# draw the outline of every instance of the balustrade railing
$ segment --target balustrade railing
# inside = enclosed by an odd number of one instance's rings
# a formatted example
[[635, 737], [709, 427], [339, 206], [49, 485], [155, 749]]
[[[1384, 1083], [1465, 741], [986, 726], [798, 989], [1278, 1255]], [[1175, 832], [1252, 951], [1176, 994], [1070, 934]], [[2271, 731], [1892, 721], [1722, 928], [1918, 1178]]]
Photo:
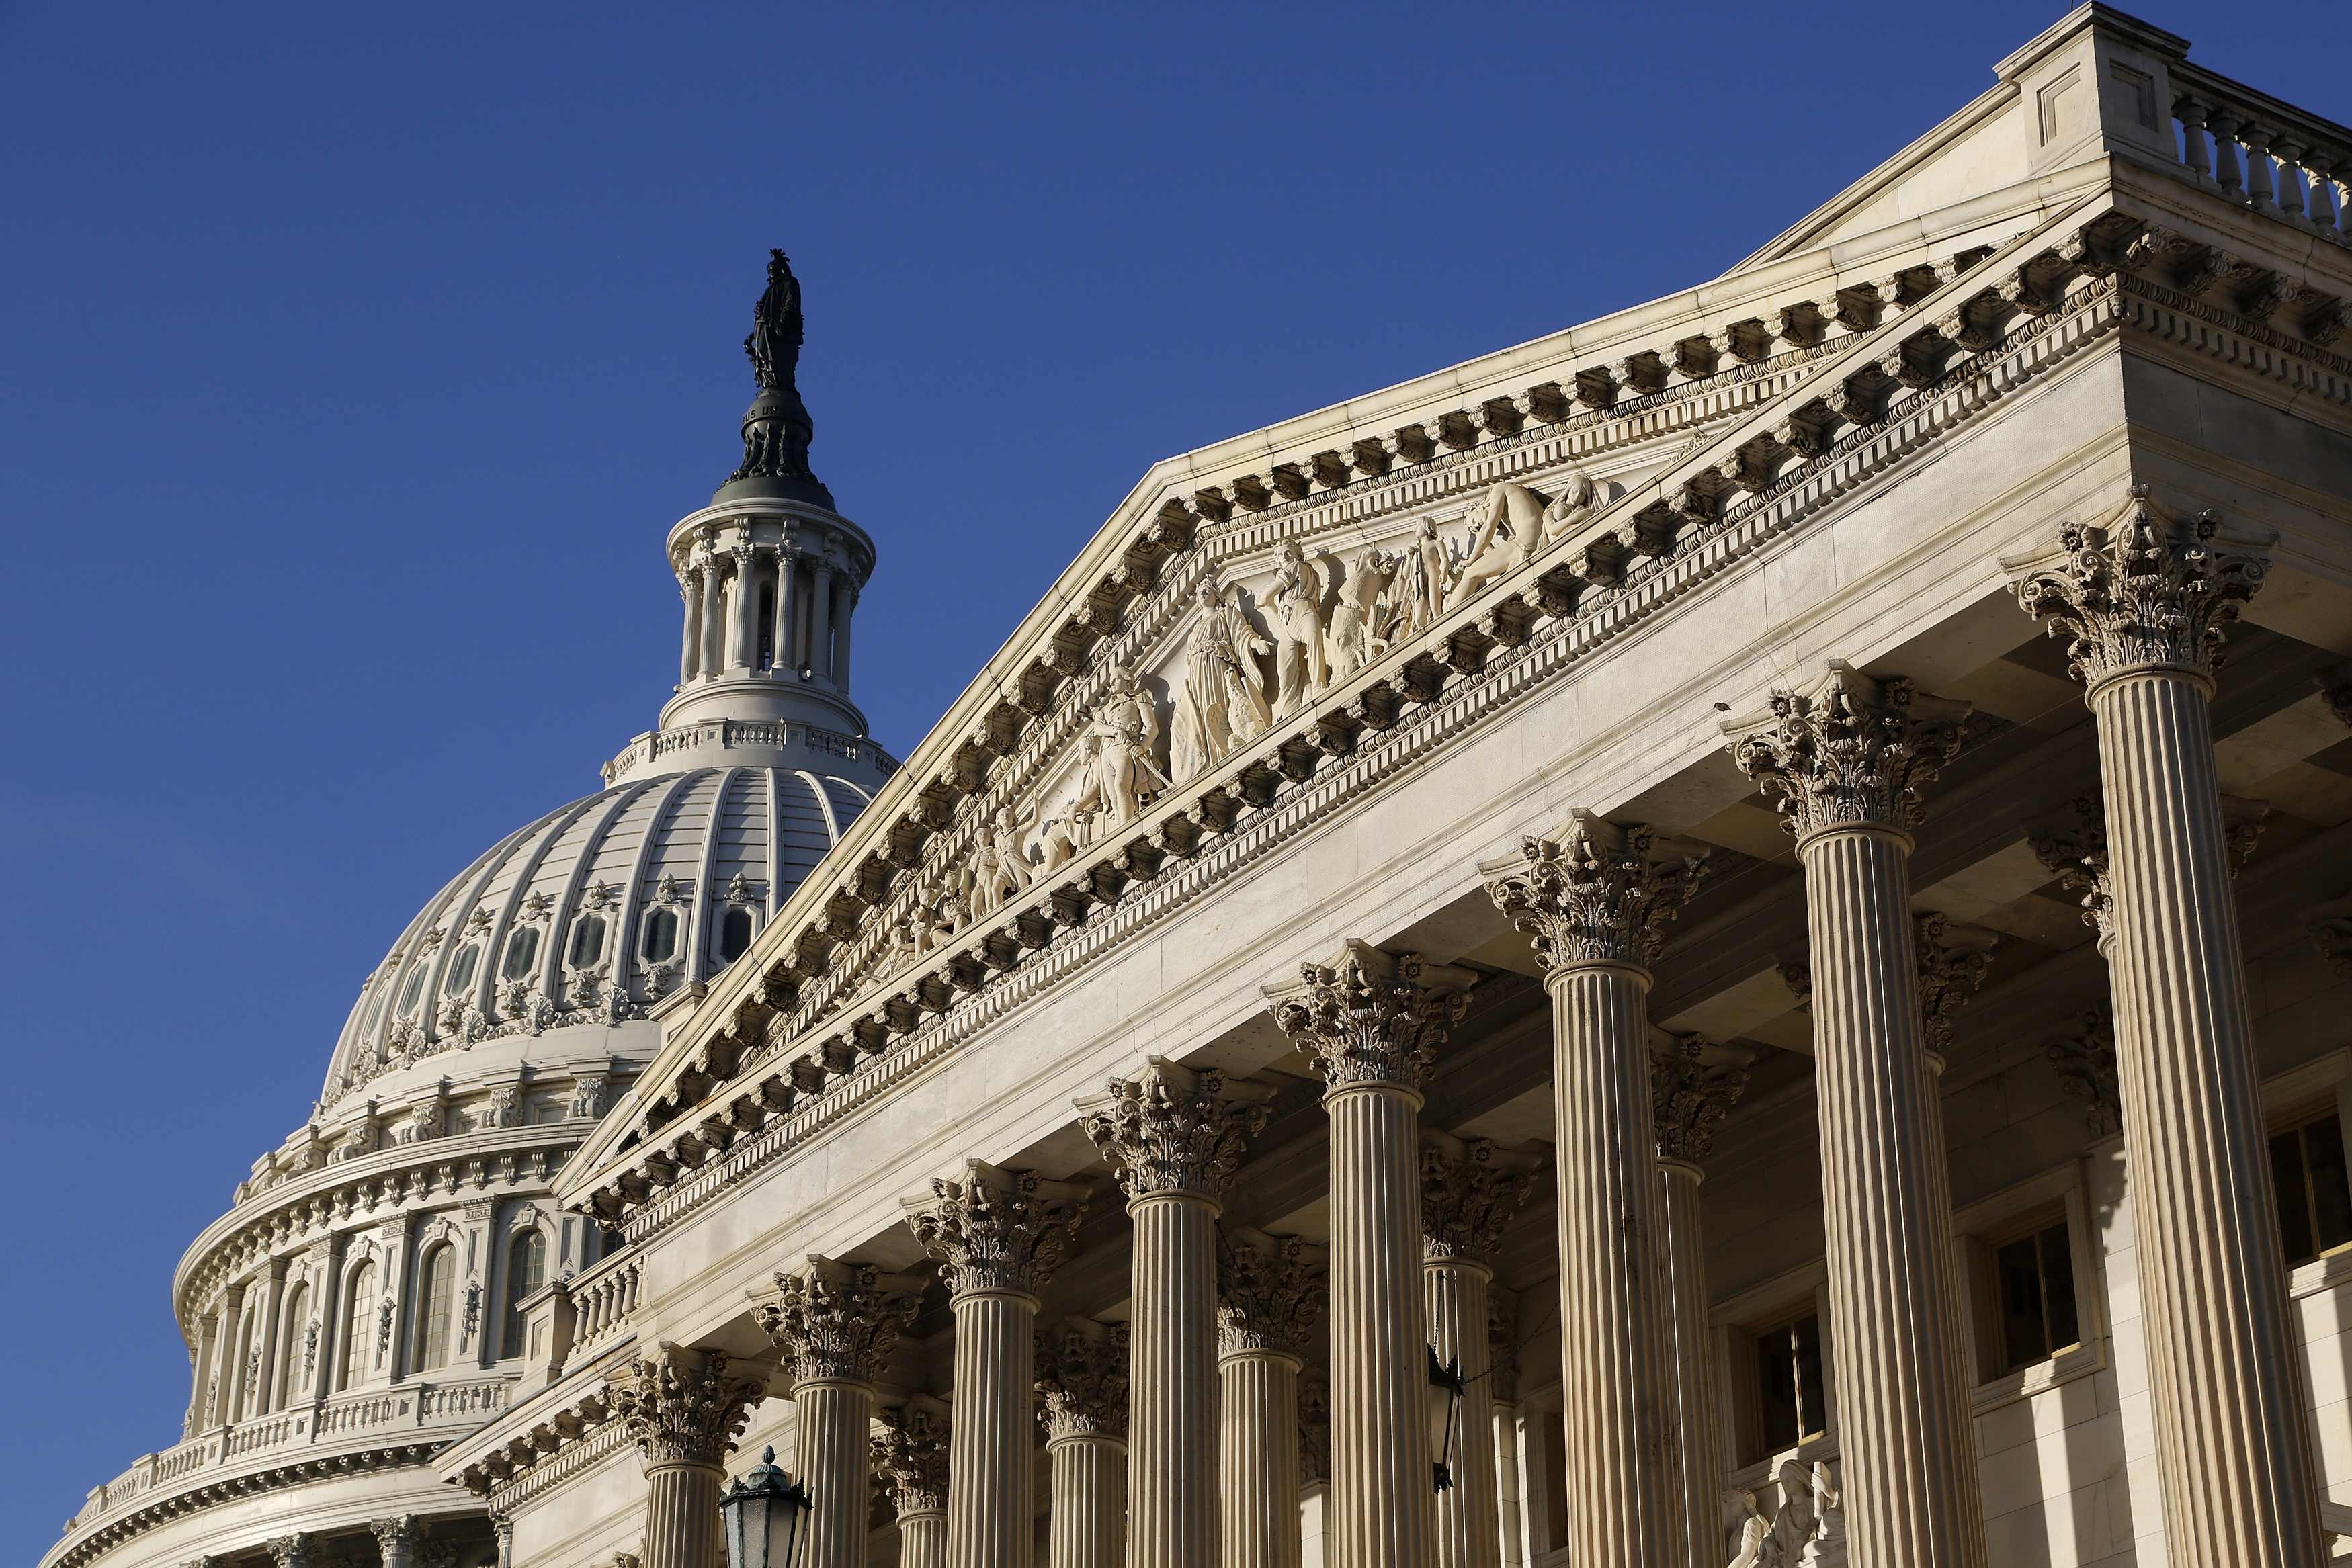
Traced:
[[203, 1434], [165, 1450], [146, 1456], [103, 1487], [93, 1489], [67, 1529], [80, 1529], [157, 1490], [180, 1490], [180, 1483], [200, 1484], [208, 1471], [243, 1464], [256, 1457], [383, 1429], [480, 1424], [507, 1407], [514, 1383], [511, 1377], [494, 1376], [437, 1384], [419, 1383], [333, 1399]]
[[2352, 231], [2346, 227], [2345, 205], [2352, 172], [2352, 130], [2300, 111], [2242, 85], [2180, 61], [2170, 66], [2174, 92], [2172, 114], [2181, 170], [2193, 183], [2260, 214], [2281, 219], [2336, 244], [2352, 246]]
[[638, 1301], [643, 1260], [634, 1252], [609, 1259], [572, 1282], [571, 1298], [575, 1316], [572, 1354], [573, 1358], [593, 1354], [605, 1342], [620, 1333]]

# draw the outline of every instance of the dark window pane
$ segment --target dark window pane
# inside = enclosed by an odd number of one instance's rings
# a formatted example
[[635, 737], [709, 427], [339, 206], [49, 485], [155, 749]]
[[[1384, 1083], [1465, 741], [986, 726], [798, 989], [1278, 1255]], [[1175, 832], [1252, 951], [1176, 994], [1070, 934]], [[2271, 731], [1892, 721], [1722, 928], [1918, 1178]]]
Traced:
[[2340, 1122], [2333, 1114], [2306, 1125], [2303, 1130], [2305, 1157], [2309, 1175], [2312, 1220], [2315, 1250], [2327, 1251], [2352, 1241], [2352, 1183], [2347, 1183], [2345, 1147]]
[[679, 921], [677, 913], [667, 909], [659, 909], [653, 912], [648, 918], [644, 946], [645, 956], [651, 963], [664, 963], [671, 959], [676, 952]]
[[2029, 1237], [2000, 1248], [1995, 1256], [1995, 1269], [1999, 1285], [2000, 1330], [2005, 1371], [2044, 1359], [2049, 1349], [2042, 1312], [2041, 1275], [2035, 1239]]
[[1819, 1320], [1810, 1315], [1792, 1326], [1791, 1338], [1797, 1385], [1801, 1437], [1811, 1437], [1827, 1431], [1826, 1387]]
[[2068, 1228], [2063, 1223], [2044, 1230], [2040, 1237], [2041, 1261], [2049, 1343], [2053, 1351], [2080, 1343], [2081, 1338]]
[[604, 943], [605, 923], [601, 915], [591, 915], [583, 916], [574, 925], [568, 962], [574, 967], [584, 967], [593, 964], [601, 957]]
[[2315, 1256], [2309, 1203], [2302, 1166], [2299, 1132], [2289, 1132], [2272, 1138], [2270, 1145], [2283, 1249], [2289, 1265], [2305, 1262]]
[[753, 919], [748, 909], [733, 908], [727, 911], [721, 924], [720, 955], [722, 961], [730, 963], [747, 951], [751, 943], [753, 933]]
[[528, 978], [534, 964], [541, 934], [535, 925], [518, 928], [509, 939], [501, 977], [510, 981], [520, 981]]
[[1792, 1348], [1792, 1329], [1780, 1329], [1759, 1336], [1755, 1346], [1758, 1377], [1759, 1447], [1752, 1458], [1758, 1460], [1794, 1446], [1801, 1436], [1797, 1366]]

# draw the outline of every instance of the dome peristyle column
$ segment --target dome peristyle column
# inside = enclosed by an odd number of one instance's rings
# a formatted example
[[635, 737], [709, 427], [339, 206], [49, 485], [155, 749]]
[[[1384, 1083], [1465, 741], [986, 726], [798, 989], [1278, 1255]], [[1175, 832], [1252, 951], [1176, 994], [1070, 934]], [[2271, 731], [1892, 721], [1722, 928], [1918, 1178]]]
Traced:
[[643, 1548], [643, 1568], [712, 1568], [721, 1551], [719, 1502], [724, 1462], [752, 1408], [767, 1396], [764, 1379], [734, 1374], [726, 1354], [663, 1344], [651, 1355], [639, 1358], [607, 1379], [608, 1398], [643, 1457], [647, 1487]]

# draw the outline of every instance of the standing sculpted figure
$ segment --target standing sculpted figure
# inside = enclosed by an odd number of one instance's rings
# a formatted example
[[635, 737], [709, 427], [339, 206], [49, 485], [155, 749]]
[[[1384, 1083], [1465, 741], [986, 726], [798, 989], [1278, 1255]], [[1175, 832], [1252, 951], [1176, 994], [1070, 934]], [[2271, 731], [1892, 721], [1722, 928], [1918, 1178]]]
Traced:
[[1377, 548], [1368, 548], [1360, 554], [1351, 571], [1348, 571], [1340, 582], [1328, 626], [1328, 660], [1331, 680], [1344, 682], [1386, 651], [1387, 642], [1374, 624], [1374, 608], [1400, 569], [1398, 558]]
[[1076, 802], [1076, 810], [1089, 817], [1098, 812], [1107, 818], [1105, 831], [1114, 831], [1139, 818], [1147, 801], [1170, 784], [1156, 760], [1160, 727], [1156, 703], [1151, 694], [1131, 672], [1123, 668], [1113, 671], [1107, 697], [1091, 716], [1083, 742], [1087, 773]]
[[1393, 641], [1402, 641], [1430, 627], [1444, 612], [1453, 565], [1445, 540], [1439, 534], [1435, 517], [1423, 519], [1387, 593], [1394, 626], [1381, 628]]
[[1278, 570], [1266, 602], [1276, 634], [1278, 712], [1286, 716], [1328, 687], [1329, 675], [1325, 652], [1321, 577], [1296, 540], [1283, 544]]
[[1266, 730], [1272, 720], [1257, 655], [1273, 652], [1271, 643], [1257, 635], [1232, 594], [1204, 582], [1197, 593], [1201, 614], [1187, 652], [1184, 680], [1177, 697], [1172, 734], [1172, 771], [1176, 777], [1191, 778], [1225, 760], [1237, 747]]

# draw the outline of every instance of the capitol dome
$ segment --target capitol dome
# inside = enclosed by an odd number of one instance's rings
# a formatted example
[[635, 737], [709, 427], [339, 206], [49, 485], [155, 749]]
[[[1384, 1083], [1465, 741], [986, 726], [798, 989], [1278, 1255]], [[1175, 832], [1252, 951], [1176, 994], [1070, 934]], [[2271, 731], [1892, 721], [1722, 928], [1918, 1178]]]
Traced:
[[500, 1522], [426, 1468], [433, 1455], [514, 1401], [526, 1358], [524, 1302], [569, 1292], [586, 1324], [613, 1319], [635, 1297], [637, 1262], [616, 1235], [552, 1202], [553, 1176], [661, 1048], [662, 1018], [748, 948], [895, 770], [849, 694], [852, 622], [876, 550], [806, 466], [812, 423], [791, 381], [799, 341], [798, 287], [776, 252], [751, 344], [759, 392], [741, 422], [744, 459], [705, 506], [670, 528], [665, 555], [683, 604], [677, 680], [655, 723], [602, 766], [604, 788], [538, 817], [479, 854], [421, 908], [360, 986], [309, 1117], [259, 1157], [179, 1262], [172, 1296], [193, 1369], [182, 1433], [90, 1493], [44, 1561], [47, 1568], [174, 1568], [188, 1561], [303, 1568], [362, 1559], [410, 1568], [476, 1568], [508, 1558]]

